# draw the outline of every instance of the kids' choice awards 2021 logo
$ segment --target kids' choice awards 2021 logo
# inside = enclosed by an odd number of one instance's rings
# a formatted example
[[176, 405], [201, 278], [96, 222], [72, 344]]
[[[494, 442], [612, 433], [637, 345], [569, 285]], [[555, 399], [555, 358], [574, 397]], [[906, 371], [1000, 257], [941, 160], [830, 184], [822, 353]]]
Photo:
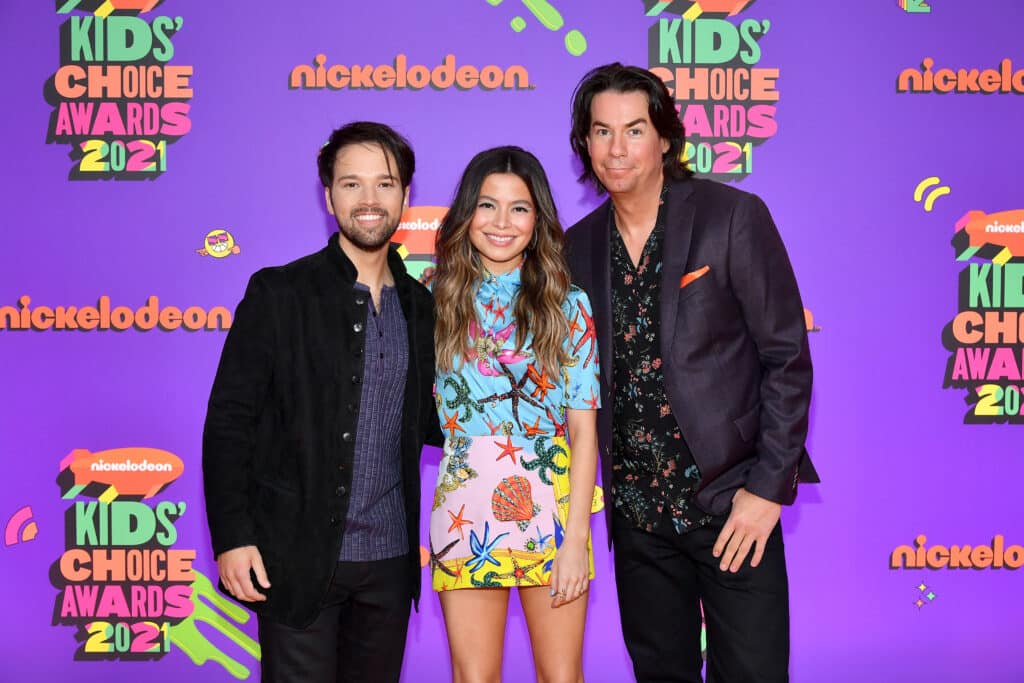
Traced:
[[761, 43], [772, 27], [768, 19], [737, 17], [752, 4], [752, 0], [723, 0], [671, 1], [645, 0], [646, 15], [658, 18], [649, 30], [649, 63], [651, 71], [663, 80], [676, 101], [687, 135], [682, 158], [700, 175], [722, 181], [740, 180], [755, 171], [754, 149], [777, 133], [776, 110], [780, 95], [777, 85], [780, 73], [778, 67], [763, 66]]
[[94, 452], [84, 449], [74, 449], [60, 462], [57, 481], [62, 499], [67, 502], [65, 549], [51, 569], [51, 581], [56, 590], [53, 625], [76, 628], [75, 636], [70, 639], [76, 661], [112, 660], [127, 661], [159, 660], [174, 652], [182, 652], [197, 665], [215, 661], [237, 679], [247, 679], [253, 670], [219, 648], [229, 641], [257, 660], [261, 654], [257, 643], [235, 626], [249, 621], [250, 613], [218, 594], [211, 581], [192, 566], [198, 551], [180, 540], [178, 524], [191, 507], [184, 501], [163, 495], [185, 471], [182, 459], [167, 450], [145, 447], [125, 447]]
[[119, 179], [153, 179], [168, 170], [168, 146], [191, 130], [190, 110], [192, 66], [170, 63], [175, 57], [174, 37], [184, 26], [183, 16], [148, 16], [162, 0], [57, 0], [56, 13], [66, 19], [60, 27], [60, 66], [45, 85], [46, 99], [53, 108], [47, 132], [47, 142], [70, 145], [73, 164], [68, 177], [74, 180], [110, 178]]
[[953, 244], [957, 261], [966, 263], [960, 273], [958, 312], [943, 334], [944, 345], [952, 354], [947, 364], [944, 386], [965, 389], [970, 407], [965, 415], [964, 423], [1024, 423], [1022, 396], [1024, 392], [1024, 210], [1010, 210], [990, 214], [973, 209], [957, 221]]

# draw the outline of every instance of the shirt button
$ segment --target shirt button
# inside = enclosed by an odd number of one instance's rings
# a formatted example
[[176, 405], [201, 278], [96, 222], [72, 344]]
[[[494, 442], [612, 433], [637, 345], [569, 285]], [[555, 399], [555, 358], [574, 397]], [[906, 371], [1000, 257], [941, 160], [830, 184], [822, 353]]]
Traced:
[[358, 322], [357, 322], [353, 324], [352, 328], [354, 332], [358, 333], [362, 331], [363, 329], [363, 324]]
[[342, 436], [342, 440], [347, 443], [351, 442], [352, 440], [352, 434], [349, 432], [344, 432]]

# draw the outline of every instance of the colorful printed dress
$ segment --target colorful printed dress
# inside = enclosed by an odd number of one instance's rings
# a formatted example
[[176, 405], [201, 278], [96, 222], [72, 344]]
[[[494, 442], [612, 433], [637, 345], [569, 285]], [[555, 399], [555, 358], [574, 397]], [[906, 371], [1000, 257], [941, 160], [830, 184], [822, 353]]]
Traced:
[[[486, 274], [474, 300], [478, 321], [471, 326], [471, 337], [462, 366], [454, 372], [438, 372], [436, 389], [439, 415], [446, 437], [430, 519], [430, 563], [433, 588], [438, 591], [464, 588], [549, 585], [552, 562], [561, 543], [568, 516], [570, 451], [566, 438], [566, 409], [596, 409], [599, 405], [599, 382], [596, 337], [589, 300], [582, 290], [572, 287], [563, 306], [570, 329], [564, 347], [571, 358], [557, 377], [540, 370], [531, 351], [531, 337], [520, 352], [516, 352], [513, 310], [520, 283], [520, 269], [499, 276]], [[588, 542], [591, 577], [594, 563]]]

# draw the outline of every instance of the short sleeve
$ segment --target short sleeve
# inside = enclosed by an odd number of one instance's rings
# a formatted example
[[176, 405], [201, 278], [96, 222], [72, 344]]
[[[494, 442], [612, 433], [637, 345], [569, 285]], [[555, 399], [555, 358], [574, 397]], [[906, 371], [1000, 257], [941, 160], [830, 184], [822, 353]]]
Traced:
[[569, 334], [564, 348], [570, 358], [569, 363], [563, 367], [563, 379], [565, 383], [566, 407], [572, 409], [596, 409], [600, 407], [600, 386], [599, 357], [596, 332], [590, 302], [585, 292], [573, 285], [567, 298], [566, 315], [569, 326]]

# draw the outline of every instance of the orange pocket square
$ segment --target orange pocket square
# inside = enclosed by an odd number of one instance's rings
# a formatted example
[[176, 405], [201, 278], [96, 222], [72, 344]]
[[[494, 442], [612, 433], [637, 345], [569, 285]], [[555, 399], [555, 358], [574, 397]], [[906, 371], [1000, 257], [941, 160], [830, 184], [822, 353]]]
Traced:
[[706, 274], [709, 270], [709, 266], [706, 265], [701, 268], [683, 275], [680, 281], [680, 289], [684, 288], [699, 278]]

